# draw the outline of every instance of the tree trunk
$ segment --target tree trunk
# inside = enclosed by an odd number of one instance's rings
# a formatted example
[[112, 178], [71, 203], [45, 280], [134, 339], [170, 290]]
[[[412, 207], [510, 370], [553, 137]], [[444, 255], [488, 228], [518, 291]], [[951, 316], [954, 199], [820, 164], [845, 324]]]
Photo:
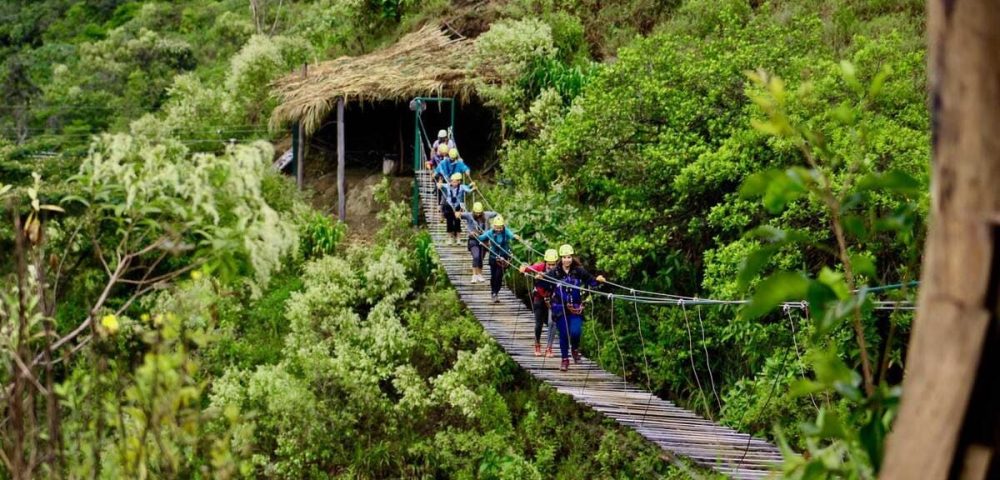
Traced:
[[882, 477], [891, 479], [990, 478], [1000, 475], [997, 459], [998, 435], [997, 367], [1000, 350], [998, 327], [1000, 300], [1000, 135], [997, 129], [1000, 124], [1000, 0], [928, 0], [930, 94], [933, 126], [933, 180], [930, 220], [917, 314], [913, 329], [899, 417], [889, 439]]

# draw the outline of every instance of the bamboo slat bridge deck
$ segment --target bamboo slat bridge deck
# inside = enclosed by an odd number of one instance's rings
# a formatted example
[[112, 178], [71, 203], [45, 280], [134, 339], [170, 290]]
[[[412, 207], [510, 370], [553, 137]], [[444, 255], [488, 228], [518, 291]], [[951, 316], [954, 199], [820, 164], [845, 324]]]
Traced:
[[488, 282], [473, 285], [469, 282], [471, 259], [464, 242], [459, 246], [444, 243], [447, 237], [435, 196], [433, 182], [427, 171], [417, 173], [421, 201], [427, 224], [444, 268], [463, 301], [491, 335], [520, 366], [545, 383], [634, 430], [672, 455], [681, 456], [733, 478], [747, 479], [764, 478], [774, 474], [781, 459], [779, 451], [774, 445], [709, 421], [629, 383], [623, 378], [605, 371], [587, 357], [579, 364], [571, 365], [569, 372], [559, 371], [559, 358], [534, 357], [533, 314], [510, 290], [502, 289], [499, 303], [493, 303], [490, 298]]

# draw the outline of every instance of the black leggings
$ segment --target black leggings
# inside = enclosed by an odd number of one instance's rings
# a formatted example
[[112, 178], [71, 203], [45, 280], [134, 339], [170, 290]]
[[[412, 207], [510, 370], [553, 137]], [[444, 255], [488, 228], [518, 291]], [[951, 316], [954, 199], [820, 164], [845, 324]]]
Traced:
[[532, 303], [532, 308], [535, 321], [535, 327], [534, 331], [536, 344], [540, 343], [540, 339], [542, 331], [543, 325], [547, 323], [549, 318], [549, 308], [544, 299], [535, 298]]
[[491, 273], [490, 281], [491, 291], [492, 294], [498, 294], [502, 286], [505, 268], [498, 265], [498, 258], [491, 255], [489, 262]]
[[446, 231], [449, 233], [459, 233], [461, 230], [461, 220], [455, 216], [456, 211], [449, 203], [442, 203], [442, 214], [446, 220]]

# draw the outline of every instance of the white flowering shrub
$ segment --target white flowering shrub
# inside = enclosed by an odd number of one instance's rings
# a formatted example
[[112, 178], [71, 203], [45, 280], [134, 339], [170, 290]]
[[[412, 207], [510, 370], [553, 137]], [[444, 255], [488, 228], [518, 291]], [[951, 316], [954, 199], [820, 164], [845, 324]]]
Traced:
[[396, 300], [405, 297], [410, 291], [408, 273], [397, 249], [385, 249], [378, 259], [367, 264], [364, 273], [364, 286], [362, 295], [370, 303], [374, 303], [384, 298]]
[[265, 117], [275, 105], [276, 101], [271, 95], [271, 83], [280, 76], [289, 73], [293, 69], [299, 67], [311, 57], [311, 46], [300, 38], [290, 37], [254, 35], [232, 59], [225, 83], [226, 88], [243, 113], [244, 119], [251, 123], [256, 123]]
[[213, 148], [229, 137], [230, 133], [225, 126], [239, 123], [236, 106], [228, 92], [223, 88], [207, 85], [194, 74], [183, 74], [175, 76], [172, 84], [167, 90], [167, 100], [158, 114], [149, 113], [131, 123], [130, 128], [133, 135], [144, 136], [162, 141], [171, 138], [218, 139]]
[[532, 62], [541, 59], [553, 59], [558, 51], [554, 45], [551, 27], [535, 17], [516, 20], [501, 20], [492, 24], [489, 30], [476, 39], [474, 52], [471, 59], [472, 67], [480, 72], [482, 78], [492, 79], [488, 81], [478, 80], [477, 92], [487, 99], [489, 104], [496, 106], [505, 112], [511, 111], [525, 101], [524, 90], [516, 84], [527, 73]]
[[[127, 241], [146, 241], [159, 238], [156, 250], [190, 255], [223, 274], [245, 270], [252, 274], [251, 289], [267, 284], [272, 272], [280, 268], [282, 258], [292, 253], [298, 244], [295, 225], [281, 217], [262, 197], [261, 182], [273, 152], [266, 142], [229, 148], [222, 155], [200, 154], [190, 155], [182, 144], [171, 142], [156, 144], [128, 135], [105, 135], [94, 145], [73, 180], [82, 190], [81, 199], [109, 222], [121, 226], [117, 233]], [[109, 234], [101, 240], [111, 243], [118, 239]]]

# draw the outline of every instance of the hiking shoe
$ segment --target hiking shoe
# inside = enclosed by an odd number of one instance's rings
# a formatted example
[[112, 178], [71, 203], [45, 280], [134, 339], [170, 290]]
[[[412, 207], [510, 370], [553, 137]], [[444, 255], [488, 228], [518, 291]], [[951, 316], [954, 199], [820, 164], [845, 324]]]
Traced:
[[572, 355], [574, 363], [579, 364], [581, 361], [581, 355], [579, 351], [580, 350], [575, 349], [573, 350], [572, 351]]
[[498, 294], [492, 294], [492, 299], [493, 303], [499, 303], [499, 299]]
[[541, 345], [539, 343], [535, 343], [534, 348], [534, 356], [538, 357], [542, 355]]
[[564, 358], [563, 360], [562, 358], [561, 364], [559, 369], [562, 371], [567, 371], [569, 367], [569, 360], [568, 358]]
[[545, 357], [550, 358], [554, 357], [554, 352], [552, 347], [550, 346], [546, 348], [545, 353]]

